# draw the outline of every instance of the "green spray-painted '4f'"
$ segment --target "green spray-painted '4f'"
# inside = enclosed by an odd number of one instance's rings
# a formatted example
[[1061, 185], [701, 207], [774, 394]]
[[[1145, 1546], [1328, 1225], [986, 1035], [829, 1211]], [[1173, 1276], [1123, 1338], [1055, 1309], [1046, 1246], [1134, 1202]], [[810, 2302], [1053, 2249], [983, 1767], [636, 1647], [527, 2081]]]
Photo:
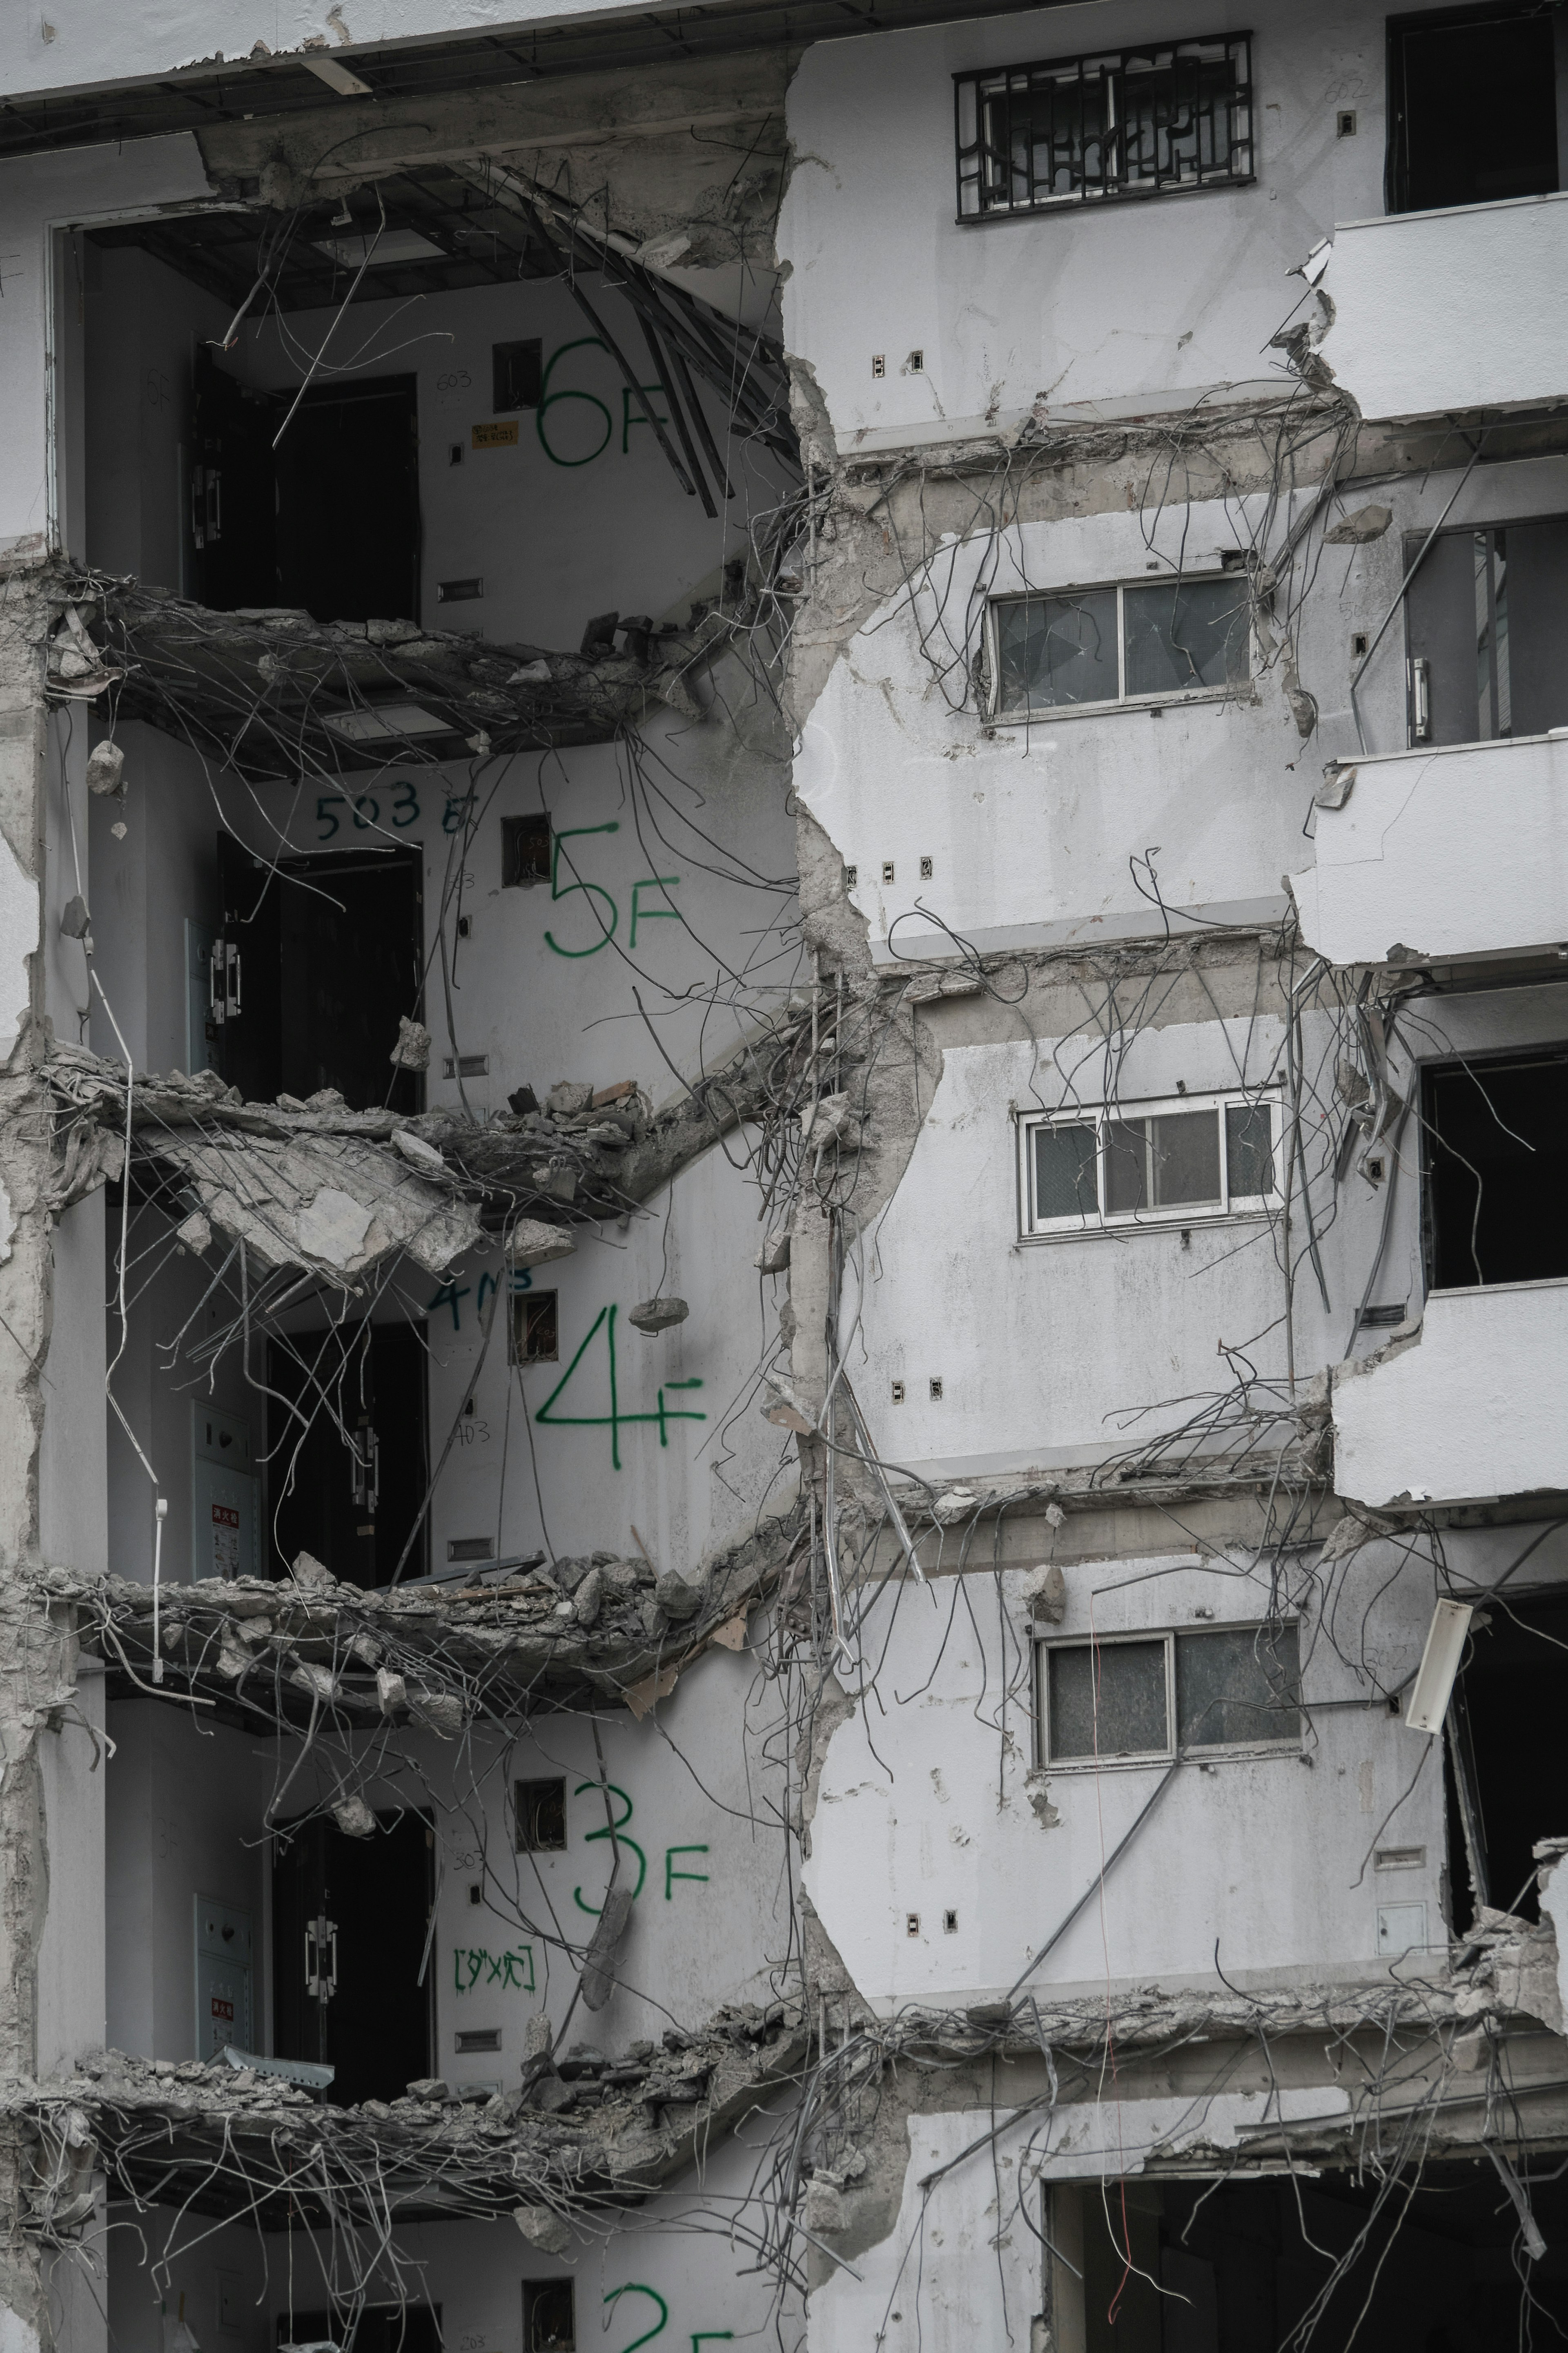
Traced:
[[[668, 1446], [668, 1424], [677, 1419], [706, 1420], [701, 1411], [668, 1408], [665, 1392], [698, 1389], [703, 1385], [700, 1377], [665, 1383], [658, 1388], [656, 1410], [623, 1413], [619, 1406], [616, 1328], [618, 1309], [613, 1304], [602, 1309], [573, 1357], [563, 1377], [534, 1416], [537, 1423], [544, 1425], [609, 1428], [612, 1433], [612, 1463], [618, 1472], [622, 1467], [618, 1438], [621, 1428], [641, 1424], [657, 1424], [661, 1446]], [[610, 1410], [607, 1415], [563, 1415], [553, 1410], [601, 1329], [606, 1333]]]

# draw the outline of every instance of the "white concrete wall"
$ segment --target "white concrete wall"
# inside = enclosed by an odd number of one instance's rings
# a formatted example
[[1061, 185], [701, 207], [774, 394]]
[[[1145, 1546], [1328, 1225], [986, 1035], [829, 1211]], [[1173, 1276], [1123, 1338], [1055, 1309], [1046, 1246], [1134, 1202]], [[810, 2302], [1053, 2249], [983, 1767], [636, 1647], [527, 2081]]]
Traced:
[[1568, 937], [1568, 729], [1547, 736], [1469, 745], [1426, 747], [1356, 762], [1351, 793], [1341, 807], [1316, 814], [1314, 867], [1290, 878], [1305, 940], [1335, 965], [1378, 963], [1399, 943], [1426, 956], [1460, 956], [1552, 944]]
[[1337, 1367], [1332, 1384], [1337, 1493], [1373, 1505], [1399, 1500], [1454, 1502], [1568, 1488], [1568, 1419], [1563, 1411], [1562, 1373], [1568, 1349], [1568, 1281], [1559, 1279], [1428, 1293], [1418, 1335], [1405, 1345], [1396, 1341], [1381, 1362]]
[[[1173, 1225], [1020, 1240], [1017, 1134], [1013, 1113], [1105, 1101], [1107, 1049], [1092, 1024], [1073, 1039], [952, 1047], [900, 1187], [852, 1259], [841, 1328], [862, 1317], [848, 1356], [856, 1393], [882, 1458], [928, 1478], [1090, 1464], [1124, 1453], [1185, 1422], [1234, 1383], [1218, 1344], [1241, 1346], [1259, 1378], [1284, 1386], [1287, 1370], [1279, 1214]], [[1117, 1037], [1114, 1100], [1128, 1107], [1146, 1099], [1265, 1083], [1280, 1044], [1277, 1022], [1171, 1024]], [[1325, 1319], [1310, 1272], [1296, 1281], [1296, 1364], [1303, 1376], [1340, 1345], [1364, 1278], [1351, 1276], [1372, 1243], [1382, 1202], [1358, 1179], [1324, 1245], [1334, 1316]], [[1405, 1297], [1398, 1248], [1390, 1258], [1391, 1296]]]
[[[612, 2053], [646, 2036], [657, 2042], [666, 2024], [700, 2028], [723, 2003], [767, 2003], [796, 1987], [784, 1815], [783, 1725], [749, 1656], [715, 1648], [687, 1671], [653, 1721], [636, 1724], [624, 1710], [605, 1711], [599, 1731], [623, 1854], [619, 1883], [637, 1891], [631, 1928], [616, 1964], [620, 1988], [598, 2013], [577, 2005], [568, 2038]], [[525, 2021], [542, 2009], [558, 2029], [571, 2003], [579, 1970], [555, 1939], [581, 1947], [591, 1936], [613, 1862], [592, 1726], [577, 1715], [539, 1720], [503, 1752], [487, 1742], [472, 1763], [433, 1743], [422, 1750], [437, 1804], [443, 1880], [432, 1966], [437, 2001], [435, 2068], [452, 2084], [519, 2081]], [[568, 1848], [560, 1853], [516, 1853], [510, 1782], [558, 1776], [566, 1779]], [[458, 2031], [500, 2026], [501, 2054], [456, 2054]], [[514, 1953], [513, 1983], [494, 1983], [474, 1956]]]
[[[1160, 1783], [1165, 1765], [1037, 1769], [1021, 1570], [999, 1578], [973, 1573], [892, 1587], [872, 1610], [866, 1647], [879, 1662], [883, 1708], [856, 1713], [832, 1735], [803, 1883], [861, 1996], [886, 2015], [910, 2002], [943, 2009], [1005, 1996], [1095, 1879]], [[1301, 1748], [1184, 1761], [1142, 1831], [1027, 1985], [1058, 1993], [1147, 1979], [1213, 1987], [1215, 1959], [1235, 1983], [1279, 1986], [1378, 1978], [1377, 1906], [1392, 1900], [1426, 1904], [1429, 1941], [1444, 1943], [1439, 1882], [1445, 1864], [1442, 1775], [1432, 1760], [1391, 1822], [1384, 1824], [1418, 1763], [1417, 1742], [1336, 1649], [1315, 1600], [1303, 1613], [1300, 1638], [1306, 1723]], [[1257, 1622], [1267, 1611], [1268, 1574], [1241, 1553], [1204, 1562], [1194, 1554], [1069, 1565], [1067, 1615], [1049, 1633], [1085, 1639], [1146, 1630]], [[1388, 1689], [1416, 1666], [1431, 1610], [1429, 1582], [1392, 1577], [1401, 1556], [1386, 1547], [1359, 1556], [1338, 1588], [1335, 1623], [1366, 1621], [1366, 1662]], [[1357, 1875], [1374, 1838], [1424, 1849], [1421, 1868]]]
[[[1114, 0], [819, 45], [808, 51], [791, 88], [787, 119], [797, 158], [780, 225], [779, 249], [794, 269], [785, 290], [786, 343], [813, 364], [844, 453], [931, 436], [960, 420], [1016, 419], [1040, 398], [1051, 408], [1178, 396], [1183, 406], [1200, 390], [1284, 375], [1264, 348], [1302, 297], [1289, 273], [1332, 225], [1382, 209], [1385, 74], [1383, 12], [1364, 4], [1299, 10], [1274, 0], [1252, 11], [1174, 22], [1156, 0]], [[1215, 31], [1222, 25], [1254, 31], [1256, 185], [1179, 197], [956, 224], [952, 73]], [[1336, 137], [1336, 111], [1357, 111], [1357, 136]], [[908, 353], [923, 350], [923, 374], [903, 373]], [[886, 378], [872, 378], [872, 354], [886, 354]]]
[[[1321, 706], [1318, 731], [1304, 747], [1272, 670], [1230, 700], [1094, 711], [1046, 710], [1026, 724], [993, 724], [967, 688], [963, 650], [978, 651], [973, 598], [1156, 577], [1177, 565], [1214, 571], [1221, 550], [1242, 548], [1265, 522], [1257, 500], [1073, 516], [947, 543], [912, 588], [884, 603], [851, 641], [811, 712], [795, 765], [797, 792], [858, 878], [849, 895], [869, 923], [873, 955], [954, 955], [932, 914], [983, 950], [1158, 935], [1163, 923], [1147, 872], [1130, 864], [1152, 853], [1158, 892], [1182, 932], [1186, 918], [1247, 923], [1284, 913], [1281, 873], [1301, 866], [1301, 836], [1325, 758], [1398, 751], [1405, 743], [1405, 662], [1401, 620], [1387, 630], [1357, 691], [1364, 747], [1350, 703], [1353, 635], [1375, 633], [1398, 595], [1405, 570], [1404, 534], [1436, 525], [1451, 498], [1450, 527], [1560, 512], [1568, 501], [1568, 464], [1552, 459], [1479, 468], [1457, 499], [1458, 472], [1378, 487], [1394, 517], [1384, 535], [1359, 548], [1324, 551], [1300, 617], [1300, 678]], [[1507, 890], [1508, 848], [1498, 845], [1495, 894]], [[1346, 512], [1368, 501], [1347, 492]]]
[[108, 1727], [118, 1746], [107, 1771], [107, 1872], [101, 1884], [108, 1976], [108, 2041], [110, 2046], [153, 2058], [188, 2060], [197, 2052], [195, 2004], [195, 1901], [199, 1894], [250, 1912], [253, 1930], [253, 2006], [262, 2016], [260, 1960], [267, 1933], [267, 1854], [260, 1821], [271, 1781], [269, 1748], [224, 1725], [193, 1726], [191, 1710], [135, 1697], [110, 1705]]
[[1449, 414], [1481, 407], [1531, 406], [1560, 402], [1568, 391], [1568, 331], [1561, 303], [1542, 297], [1568, 273], [1568, 195], [1560, 194], [1346, 223], [1334, 230], [1332, 257], [1321, 281], [1335, 312], [1321, 354], [1365, 417], [1378, 419]]
[[75, 1714], [58, 1732], [43, 1731], [40, 1739], [48, 1902], [37, 1957], [37, 2073], [41, 2076], [68, 2068], [79, 2053], [104, 2042], [106, 2028], [106, 1957], [101, 1905], [105, 1862], [105, 1804], [108, 1773], [101, 1736], [106, 1724], [102, 1672], [93, 1668], [79, 1676]]

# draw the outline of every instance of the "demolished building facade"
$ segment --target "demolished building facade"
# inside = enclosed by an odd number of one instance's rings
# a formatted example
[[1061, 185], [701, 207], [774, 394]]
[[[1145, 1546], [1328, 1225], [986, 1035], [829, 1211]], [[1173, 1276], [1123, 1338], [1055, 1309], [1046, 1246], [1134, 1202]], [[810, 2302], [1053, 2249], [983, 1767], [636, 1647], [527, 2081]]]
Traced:
[[0, 35], [3, 1116], [0, 1120], [0, 2314], [13, 2353], [567, 2352], [652, 2344], [1167, 2353], [1542, 2342], [1568, 2319], [1568, 1789], [1556, 1728], [1567, 1620], [1568, 420], [1568, 46], [1552, 12], [1268, 7], [1215, 26], [1133, 0], [986, 14], [952, 1], [485, 16], [461, 4], [202, 16], [62, 5]]

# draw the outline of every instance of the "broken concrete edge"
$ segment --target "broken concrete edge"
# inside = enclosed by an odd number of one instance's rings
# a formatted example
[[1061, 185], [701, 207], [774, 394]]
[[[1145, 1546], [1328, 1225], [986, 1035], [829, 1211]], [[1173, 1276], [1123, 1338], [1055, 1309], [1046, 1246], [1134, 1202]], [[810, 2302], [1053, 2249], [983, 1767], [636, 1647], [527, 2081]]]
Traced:
[[[15, 1570], [14, 1589], [32, 1588], [40, 1605], [72, 1604], [79, 1640], [100, 1652], [111, 1677], [149, 1696], [185, 1704], [193, 1693], [286, 1731], [297, 1731], [321, 1698], [347, 1716], [350, 1732], [395, 1719], [443, 1735], [468, 1724], [527, 1716], [542, 1698], [558, 1707], [622, 1703], [640, 1720], [711, 1645], [733, 1653], [744, 1643], [744, 1620], [770, 1598], [798, 1540], [800, 1511], [794, 1505], [739, 1545], [715, 1551], [684, 1581], [700, 1598], [689, 1619], [650, 1638], [646, 1618], [659, 1582], [649, 1564], [633, 1559], [618, 1565], [635, 1572], [621, 1606], [605, 1604], [603, 1577], [595, 1601], [609, 1622], [584, 1624], [574, 1599], [603, 1565], [596, 1556], [522, 1572], [506, 1583], [447, 1592], [436, 1586], [361, 1588], [330, 1579], [301, 1584], [255, 1577], [162, 1586], [157, 1600], [164, 1681], [153, 1686], [154, 1590], [135, 1580], [52, 1567]], [[404, 1690], [390, 1699], [384, 1677]]]
[[[193, 730], [218, 744], [238, 731], [264, 759], [267, 746], [305, 742], [342, 760], [363, 732], [391, 688], [445, 721], [451, 736], [479, 738], [481, 750], [608, 739], [661, 704], [695, 724], [708, 716], [692, 682], [727, 649], [746, 644], [768, 618], [768, 594], [745, 582], [728, 606], [693, 606], [689, 625], [651, 635], [631, 628], [625, 652], [571, 653], [527, 645], [492, 645], [466, 634], [422, 628], [404, 619], [320, 623], [301, 608], [218, 610], [127, 578], [62, 562], [56, 568], [64, 618], [48, 682], [58, 700], [102, 697], [118, 720], [140, 719], [187, 741]], [[450, 756], [439, 738], [408, 740], [384, 725], [370, 743], [398, 742], [397, 757], [426, 763]]]
[[[484, 1124], [447, 1110], [404, 1116], [384, 1110], [353, 1111], [329, 1089], [307, 1103], [247, 1102], [213, 1073], [133, 1074], [131, 1084], [132, 1144], [139, 1157], [170, 1163], [203, 1189], [196, 1153], [231, 1154], [247, 1137], [310, 1149], [313, 1140], [343, 1140], [356, 1156], [369, 1154], [387, 1189], [428, 1210], [431, 1226], [472, 1208], [493, 1219], [492, 1204], [558, 1225], [595, 1221], [636, 1208], [738, 1126], [762, 1114], [771, 1099], [765, 1061], [796, 1046], [810, 1014], [787, 1005], [775, 1021], [700, 1077], [676, 1102], [655, 1113], [634, 1089], [619, 1101], [575, 1113], [496, 1113]], [[64, 1154], [54, 1188], [62, 1208], [118, 1174], [125, 1128], [126, 1072], [122, 1064], [39, 1033], [33, 1052], [58, 1103], [56, 1150]], [[394, 1138], [401, 1133], [443, 1156], [445, 1172], [420, 1157], [417, 1173]], [[455, 1229], [447, 1262], [479, 1239], [476, 1221]], [[236, 1224], [203, 1198], [206, 1215], [224, 1232]], [[317, 1169], [301, 1166], [302, 1189], [319, 1190]], [[221, 1158], [208, 1176], [206, 1190], [220, 1191]]]
[[[92, 2218], [68, 2214], [76, 2176], [98, 2167], [132, 2197], [182, 2200], [204, 2173], [208, 2200], [231, 2200], [237, 2214], [257, 2214], [273, 2195], [296, 2206], [352, 2194], [368, 2177], [380, 2185], [387, 2212], [407, 2221], [425, 2212], [487, 2218], [543, 2201], [587, 2221], [688, 2170], [714, 2140], [798, 2084], [811, 2047], [798, 2002], [726, 2005], [696, 2032], [668, 2031], [662, 2055], [645, 2043], [641, 2059], [570, 2059], [571, 2081], [548, 2074], [554, 2096], [547, 2109], [520, 2092], [466, 2101], [437, 2088], [342, 2108], [321, 2105], [308, 2090], [219, 2062], [154, 2062], [114, 2052], [87, 2052], [68, 2074], [0, 2082], [0, 2114], [47, 2154], [25, 2192], [22, 2230], [50, 2237]], [[309, 2150], [309, 2188], [297, 2160]], [[58, 2162], [66, 2149], [79, 2153], [74, 2166]]]

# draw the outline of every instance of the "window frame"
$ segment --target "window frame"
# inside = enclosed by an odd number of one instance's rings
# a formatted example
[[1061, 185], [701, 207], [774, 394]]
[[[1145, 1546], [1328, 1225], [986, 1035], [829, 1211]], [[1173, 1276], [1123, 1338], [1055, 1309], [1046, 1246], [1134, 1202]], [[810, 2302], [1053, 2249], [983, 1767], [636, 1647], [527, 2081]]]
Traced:
[[[1205, 1620], [1189, 1626], [1121, 1630], [1112, 1635], [1054, 1634], [1034, 1639], [1035, 1767], [1048, 1774], [1078, 1774], [1170, 1766], [1187, 1757], [1207, 1761], [1300, 1755], [1308, 1732], [1308, 1710], [1298, 1687], [1299, 1730], [1274, 1739], [1181, 1745], [1178, 1737], [1176, 1646], [1183, 1638], [1261, 1630], [1271, 1621], [1247, 1620], [1214, 1621]], [[1163, 1748], [1093, 1757], [1053, 1757], [1050, 1752], [1048, 1652], [1058, 1650], [1107, 1649], [1117, 1645], [1158, 1643], [1163, 1645], [1167, 1737]], [[1301, 1618], [1292, 1611], [1278, 1620], [1279, 1630], [1293, 1629], [1297, 1637], [1299, 1679]]]
[[[1213, 566], [1121, 576], [1108, 579], [1035, 586], [988, 598], [984, 647], [986, 671], [984, 716], [991, 727], [1038, 726], [1073, 718], [1202, 703], [1257, 699], [1258, 648], [1256, 621], [1249, 607], [1246, 626], [1247, 672], [1245, 678], [1217, 685], [1178, 688], [1138, 695], [1126, 692], [1127, 659], [1125, 595], [1130, 589], [1168, 586], [1176, 588], [1233, 579], [1244, 589], [1247, 574], [1239, 567]], [[1095, 702], [1031, 704], [1011, 709], [1003, 708], [1000, 617], [1005, 607], [1047, 600], [1113, 592], [1117, 600], [1117, 696]]]
[[[1283, 1087], [1271, 1086], [1257, 1091], [1230, 1089], [1121, 1102], [1066, 1105], [1043, 1113], [1016, 1113], [1019, 1240], [1024, 1242], [1052, 1242], [1132, 1231], [1210, 1225], [1265, 1218], [1272, 1213], [1281, 1198], [1280, 1162], [1289, 1146]], [[1217, 1124], [1222, 1198], [1216, 1204], [1191, 1203], [1114, 1212], [1105, 1209], [1107, 1135], [1112, 1124], [1212, 1109]], [[1096, 1133], [1095, 1168], [1097, 1210], [1093, 1219], [1080, 1213], [1041, 1221], [1035, 1208], [1037, 1174], [1034, 1135], [1042, 1129], [1080, 1127], [1092, 1124]], [[1233, 1108], [1258, 1109], [1267, 1105], [1270, 1111], [1274, 1186], [1268, 1194], [1232, 1196], [1229, 1190], [1229, 1145], [1226, 1112]]]
[[[1258, 121], [1252, 30], [1242, 29], [1080, 52], [995, 67], [965, 69], [953, 72], [954, 102], [955, 218], [958, 226], [968, 228], [988, 221], [1030, 217], [1108, 204], [1153, 201], [1163, 197], [1257, 185]], [[984, 194], [985, 84], [998, 85], [1010, 99], [1015, 78], [1025, 78], [1023, 95], [1026, 98], [1035, 76], [1062, 78], [1074, 71], [1078, 90], [1086, 87], [1085, 68], [1100, 67], [1101, 86], [1112, 76], [1125, 78], [1131, 62], [1165, 57], [1175, 66], [1184, 53], [1220, 48], [1233, 58], [1239, 50], [1245, 76], [1237, 93], [1246, 109], [1245, 146], [1247, 168], [1167, 180], [1134, 180], [1092, 187], [1086, 184], [1064, 193], [1016, 201], [1011, 197], [987, 205]], [[965, 94], [973, 90], [973, 138], [965, 141]], [[976, 191], [975, 209], [965, 210], [966, 187]]]

